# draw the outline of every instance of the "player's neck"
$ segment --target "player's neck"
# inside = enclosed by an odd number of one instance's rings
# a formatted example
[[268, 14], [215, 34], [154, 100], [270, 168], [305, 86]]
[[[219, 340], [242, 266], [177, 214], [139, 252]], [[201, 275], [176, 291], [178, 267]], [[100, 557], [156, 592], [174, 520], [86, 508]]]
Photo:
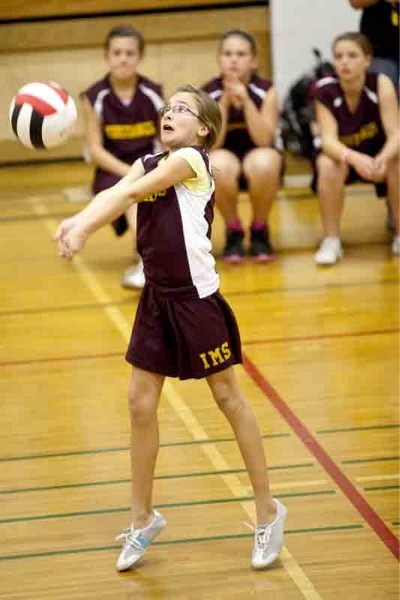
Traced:
[[135, 91], [138, 79], [138, 75], [136, 74], [131, 77], [127, 79], [119, 79], [115, 78], [111, 73], [109, 77], [111, 85], [113, 89], [116, 93], [127, 94], [129, 91], [131, 94]]
[[356, 78], [350, 81], [349, 80], [345, 81], [341, 80], [340, 84], [346, 97], [351, 98], [358, 97], [361, 93], [364, 87], [365, 83], [366, 77], [365, 73]]

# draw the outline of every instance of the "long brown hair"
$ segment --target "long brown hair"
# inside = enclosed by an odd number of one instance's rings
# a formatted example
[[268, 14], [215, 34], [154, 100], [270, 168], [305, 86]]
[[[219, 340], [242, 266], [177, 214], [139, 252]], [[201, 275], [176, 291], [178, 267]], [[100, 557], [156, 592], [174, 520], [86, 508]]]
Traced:
[[120, 25], [116, 26], [109, 31], [105, 40], [104, 45], [105, 50], [108, 51], [110, 46], [111, 40], [115, 38], [122, 37], [127, 37], [132, 38], [137, 40], [138, 47], [140, 55], [142, 56], [144, 52], [145, 43], [142, 34], [136, 29], [130, 25]]
[[342, 41], [349, 41], [354, 43], [359, 46], [359, 47], [363, 52], [366, 56], [372, 56], [373, 52], [371, 44], [368, 39], [364, 34], [357, 32], [348, 32], [341, 34], [334, 38], [332, 45], [332, 51], [334, 51], [337, 44]]

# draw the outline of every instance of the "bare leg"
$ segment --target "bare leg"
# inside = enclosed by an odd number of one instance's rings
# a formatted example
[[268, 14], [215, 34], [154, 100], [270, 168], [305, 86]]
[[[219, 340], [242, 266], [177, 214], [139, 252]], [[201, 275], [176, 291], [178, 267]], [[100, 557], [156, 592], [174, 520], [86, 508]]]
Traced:
[[233, 224], [239, 219], [237, 203], [238, 199], [238, 180], [240, 175], [241, 167], [240, 163], [236, 156], [228, 150], [222, 149], [217, 149], [212, 152], [210, 157], [216, 185], [216, 202], [217, 206], [220, 211], [226, 227], [228, 227]]
[[230, 423], [236, 438], [254, 491], [257, 520], [257, 524], [267, 524], [275, 518], [276, 512], [276, 507], [272, 499], [270, 491], [265, 457], [262, 439], [256, 419], [251, 408], [245, 399], [240, 389], [233, 367], [229, 368], [206, 379], [218, 406]]
[[154, 473], [159, 444], [157, 410], [164, 380], [165, 377], [133, 367], [131, 381], [129, 387], [129, 404], [131, 431], [131, 461], [132, 483], [132, 519], [134, 528], [144, 528], [152, 519], [152, 496]]
[[344, 190], [344, 183], [347, 177], [348, 167], [344, 164], [340, 164], [334, 161], [325, 154], [321, 154], [318, 158], [317, 162], [318, 174], [318, 184], [317, 189], [320, 207], [324, 233], [324, 237], [340, 237], [340, 222], [343, 208]]
[[266, 223], [272, 204], [280, 185], [280, 175], [282, 160], [280, 155], [274, 148], [256, 148], [248, 153], [243, 162], [243, 168], [249, 187], [249, 193], [253, 211], [253, 221]]

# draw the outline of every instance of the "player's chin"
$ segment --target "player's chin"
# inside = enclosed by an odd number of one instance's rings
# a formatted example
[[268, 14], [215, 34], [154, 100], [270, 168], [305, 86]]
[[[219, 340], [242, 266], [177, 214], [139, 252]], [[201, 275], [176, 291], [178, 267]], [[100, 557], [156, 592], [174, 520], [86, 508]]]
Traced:
[[174, 138], [173, 132], [161, 129], [160, 136], [161, 141], [164, 145], [168, 145], [173, 144]]
[[119, 79], [123, 80], [128, 79], [129, 79], [135, 76], [135, 71], [130, 67], [122, 66], [120, 67], [116, 67], [113, 71], [113, 75]]

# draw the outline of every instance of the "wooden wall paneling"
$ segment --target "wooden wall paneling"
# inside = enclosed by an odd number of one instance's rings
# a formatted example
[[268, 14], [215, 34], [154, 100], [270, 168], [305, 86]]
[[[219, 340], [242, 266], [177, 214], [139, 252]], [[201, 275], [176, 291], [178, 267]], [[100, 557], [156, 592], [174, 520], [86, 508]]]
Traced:
[[[55, 17], [64, 17], [69, 15], [86, 14], [97, 14], [115, 12], [131, 11], [164, 10], [180, 8], [184, 8], [201, 5], [225, 5], [246, 4], [253, 5], [257, 3], [257, 0], [212, 0], [67, 0], [22, 0], [1, 0], [0, 5], [0, 19], [21, 19]], [[268, 3], [259, 1], [259, 5]]]
[[247, 8], [236, 8], [142, 15], [114, 17], [82, 18], [47, 22], [15, 23], [0, 26], [0, 53], [23, 51], [48, 50], [82, 47], [101, 46], [109, 29], [117, 25], [126, 23], [131, 24], [140, 30], [148, 43], [181, 39], [191, 40], [201, 38], [218, 36], [227, 29], [240, 27], [251, 32], [264, 32], [269, 29], [268, 7], [249, 7]]
[[[3, 26], [0, 38], [0, 78], [3, 84], [0, 90], [0, 113], [7, 115], [11, 98], [22, 85], [30, 81], [51, 79], [57, 81], [67, 89], [79, 105], [79, 93], [104, 74], [107, 67], [103, 58], [102, 45], [107, 31], [117, 23], [133, 21], [130, 19], [102, 18], [96, 19], [81, 19], [48, 23], [26, 23]], [[140, 70], [144, 75], [163, 83], [166, 96], [182, 83], [201, 84], [217, 73], [216, 55], [218, 39], [221, 33], [231, 28], [240, 27], [253, 34], [259, 46], [260, 71], [264, 76], [270, 73], [268, 12], [266, 7], [247, 8], [151, 15], [142, 15], [132, 22], [135, 26], [142, 31], [147, 42], [146, 51]], [[0, 163], [22, 160], [41, 160], [52, 157], [80, 157], [83, 144], [83, 124], [79, 116], [74, 135], [66, 146], [54, 149], [49, 153], [26, 149], [15, 140], [7, 118], [0, 121]]]

